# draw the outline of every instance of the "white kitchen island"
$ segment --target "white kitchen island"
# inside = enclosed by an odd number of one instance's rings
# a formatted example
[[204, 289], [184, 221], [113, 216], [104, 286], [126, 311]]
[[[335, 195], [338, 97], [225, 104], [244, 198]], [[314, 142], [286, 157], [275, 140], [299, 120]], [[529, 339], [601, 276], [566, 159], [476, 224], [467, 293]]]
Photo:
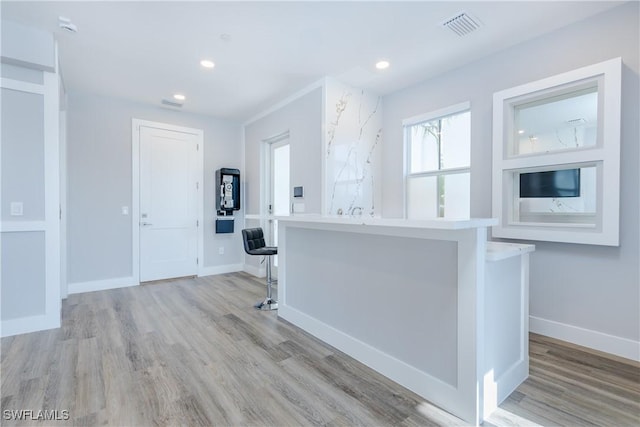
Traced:
[[439, 220], [416, 221], [359, 217], [330, 217], [302, 215], [276, 218], [279, 224], [279, 256], [278, 315], [351, 356], [469, 423], [480, 424], [528, 375], [528, 253], [534, 250], [533, 245], [486, 242], [487, 227], [496, 224], [495, 219]]

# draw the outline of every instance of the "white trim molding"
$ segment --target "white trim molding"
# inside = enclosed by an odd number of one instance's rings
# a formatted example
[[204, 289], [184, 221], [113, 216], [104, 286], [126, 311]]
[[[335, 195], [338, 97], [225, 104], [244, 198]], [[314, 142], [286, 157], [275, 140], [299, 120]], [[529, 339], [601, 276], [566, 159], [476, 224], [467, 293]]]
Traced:
[[[44, 73], [45, 101], [45, 112], [44, 116], [45, 138], [44, 154], [45, 162], [44, 174], [45, 182], [44, 186], [45, 194], [45, 256], [46, 317], [50, 319], [49, 327], [60, 327], [61, 323], [60, 250], [60, 169], [59, 128], [60, 124], [59, 115], [59, 81], [58, 70], [54, 73]], [[55, 49], [55, 57], [57, 61], [58, 54], [56, 42]]]
[[31, 83], [22, 81], [5, 78], [0, 78], [0, 86], [3, 88], [19, 91], [36, 94], [45, 95], [47, 91], [44, 84]]
[[198, 277], [201, 277], [215, 275], [231, 273], [243, 271], [244, 265], [245, 264], [240, 263], [236, 264], [232, 264], [216, 266], [203, 266], [201, 270], [198, 275]]
[[402, 123], [403, 126], [410, 126], [437, 119], [442, 118], [463, 112], [467, 111], [471, 109], [471, 101], [465, 101], [457, 104], [442, 108], [438, 110], [410, 117], [403, 120]]
[[75, 294], [87, 292], [91, 292], [105, 290], [135, 286], [139, 285], [137, 279], [132, 276], [124, 277], [99, 280], [83, 282], [71, 283], [68, 284], [68, 294]]
[[640, 342], [625, 338], [554, 321], [533, 316], [530, 316], [530, 332], [550, 337], [611, 354], [639, 362], [640, 362]]
[[2, 221], [0, 224], [0, 232], [4, 233], [7, 232], [24, 232], [43, 231], [47, 231], [47, 225], [46, 221]]
[[257, 114], [246, 121], [242, 125], [243, 128], [256, 121], [261, 119], [278, 110], [286, 106], [292, 102], [306, 95], [316, 89], [321, 88], [325, 85], [326, 78], [323, 78], [315, 82], [298, 91], [276, 103], [267, 109]]
[[49, 313], [47, 314], [3, 320], [0, 327], [1, 331], [1, 336], [4, 337], [52, 329], [59, 328], [60, 326], [60, 317], [58, 313]]

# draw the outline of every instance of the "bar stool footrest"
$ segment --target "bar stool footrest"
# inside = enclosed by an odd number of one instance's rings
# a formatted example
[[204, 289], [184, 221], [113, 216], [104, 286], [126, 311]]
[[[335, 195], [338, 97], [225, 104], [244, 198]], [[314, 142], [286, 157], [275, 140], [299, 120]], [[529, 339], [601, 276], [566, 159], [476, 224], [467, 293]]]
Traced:
[[266, 298], [265, 300], [257, 303], [253, 306], [257, 309], [266, 311], [273, 310], [277, 310], [278, 306], [278, 304], [276, 300], [272, 298]]

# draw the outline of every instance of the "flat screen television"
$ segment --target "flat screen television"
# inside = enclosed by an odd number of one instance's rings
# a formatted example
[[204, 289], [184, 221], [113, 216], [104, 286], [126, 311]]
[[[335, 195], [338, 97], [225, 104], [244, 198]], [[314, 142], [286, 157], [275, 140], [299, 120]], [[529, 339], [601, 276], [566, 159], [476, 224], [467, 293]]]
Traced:
[[520, 198], [546, 198], [569, 197], [580, 197], [580, 169], [565, 169], [561, 170], [527, 173], [520, 173]]

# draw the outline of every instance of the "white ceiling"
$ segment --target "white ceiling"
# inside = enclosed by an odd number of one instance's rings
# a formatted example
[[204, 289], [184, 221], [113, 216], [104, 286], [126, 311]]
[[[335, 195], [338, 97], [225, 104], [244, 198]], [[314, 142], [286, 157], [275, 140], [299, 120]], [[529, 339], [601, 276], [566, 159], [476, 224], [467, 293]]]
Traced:
[[[2, 18], [53, 32], [58, 41], [61, 67], [67, 90], [116, 97], [154, 105], [178, 92], [185, 94], [184, 111], [238, 120], [244, 120], [325, 76], [333, 76], [349, 84], [384, 95], [473, 61], [497, 51], [562, 27], [623, 3], [609, 1], [465, 2], [449, 1], [301, 2], [185, 1], [99, 2], [86, 1], [64, 2], [1, 1]], [[483, 23], [481, 28], [463, 38], [440, 26], [442, 22], [463, 10]], [[74, 34], [58, 28], [58, 16], [69, 17], [79, 30]], [[378, 72], [373, 65], [381, 58], [389, 59], [391, 68]], [[198, 63], [205, 57], [216, 62], [214, 70], [205, 70]]]

